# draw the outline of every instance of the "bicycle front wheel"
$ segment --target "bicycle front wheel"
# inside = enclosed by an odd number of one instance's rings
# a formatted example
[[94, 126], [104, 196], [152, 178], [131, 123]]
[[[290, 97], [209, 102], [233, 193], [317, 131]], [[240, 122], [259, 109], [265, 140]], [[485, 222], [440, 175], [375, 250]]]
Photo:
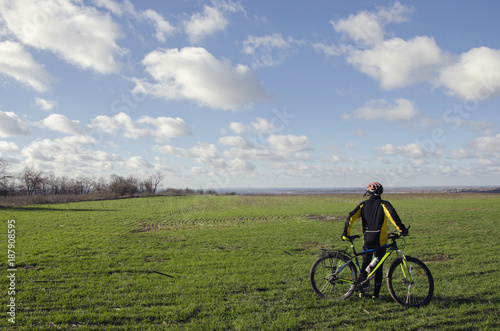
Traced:
[[320, 257], [313, 265], [310, 272], [310, 282], [315, 293], [320, 297], [326, 299], [342, 300], [348, 298], [353, 292], [355, 288], [354, 281], [356, 278], [357, 269], [347, 256], [339, 252], [331, 252]]
[[434, 283], [432, 275], [430, 271], [426, 265], [418, 259], [407, 256], [405, 261], [403, 258], [397, 258], [389, 267], [387, 275], [387, 282], [389, 291], [393, 299], [398, 303], [405, 306], [409, 306], [418, 307], [429, 303], [433, 295], [434, 287]]

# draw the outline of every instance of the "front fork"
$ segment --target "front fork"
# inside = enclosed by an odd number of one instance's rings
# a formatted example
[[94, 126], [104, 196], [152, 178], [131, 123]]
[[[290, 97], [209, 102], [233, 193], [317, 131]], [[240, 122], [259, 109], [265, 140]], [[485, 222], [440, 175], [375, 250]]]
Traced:
[[402, 260], [402, 264], [401, 262], [400, 266], [403, 273], [404, 279], [409, 283], [408, 285], [414, 284], [413, 283], [412, 275], [411, 273], [408, 266], [406, 258], [401, 250], [397, 250], [398, 258], [399, 256]]

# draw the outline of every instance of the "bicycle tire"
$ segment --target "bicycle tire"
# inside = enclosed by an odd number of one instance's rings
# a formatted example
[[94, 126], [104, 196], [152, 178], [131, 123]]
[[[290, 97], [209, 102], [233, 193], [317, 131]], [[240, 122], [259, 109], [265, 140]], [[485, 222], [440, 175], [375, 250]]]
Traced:
[[[421, 261], [415, 258], [406, 255], [406, 268], [403, 262], [403, 258], [396, 258], [391, 264], [387, 272], [387, 285], [392, 298], [398, 303], [404, 306], [417, 307], [428, 304], [432, 298], [434, 289], [434, 281], [431, 273], [427, 266]], [[405, 275], [408, 271], [410, 275]], [[408, 276], [411, 275], [411, 280]]]
[[339, 252], [331, 252], [322, 256], [315, 261], [310, 272], [310, 283], [315, 293], [320, 297], [324, 299], [342, 300], [347, 298], [352, 294], [355, 289], [355, 285], [353, 282], [356, 278], [357, 270], [353, 263], [351, 262], [338, 273], [338, 269], [350, 261], [350, 258]]

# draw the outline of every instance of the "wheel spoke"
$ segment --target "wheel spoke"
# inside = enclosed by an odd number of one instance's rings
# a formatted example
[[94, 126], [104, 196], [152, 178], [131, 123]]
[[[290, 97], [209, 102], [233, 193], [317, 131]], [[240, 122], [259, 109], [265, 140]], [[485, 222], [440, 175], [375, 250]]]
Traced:
[[331, 253], [331, 254], [323, 256], [316, 261], [313, 266], [310, 273], [310, 279], [313, 289], [317, 295], [323, 298], [338, 299], [336, 300], [348, 298], [354, 289], [354, 285], [352, 279], [355, 279], [356, 271], [355, 267], [350, 264], [345, 264], [350, 260], [340, 253]]
[[406, 261], [399, 259], [394, 262], [390, 267], [388, 278], [388, 285], [391, 295], [395, 301], [403, 305], [414, 306], [420, 306], [429, 302], [433, 294], [434, 285], [432, 276], [428, 268], [420, 261], [408, 256]]

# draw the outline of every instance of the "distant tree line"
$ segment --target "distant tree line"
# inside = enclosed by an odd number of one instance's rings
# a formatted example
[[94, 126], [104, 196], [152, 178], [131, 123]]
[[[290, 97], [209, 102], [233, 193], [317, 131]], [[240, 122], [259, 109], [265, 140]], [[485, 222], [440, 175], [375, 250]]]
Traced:
[[[0, 196], [9, 197], [17, 201], [12, 204], [33, 203], [41, 203], [86, 200], [109, 199], [125, 197], [154, 195], [159, 194], [160, 185], [165, 178], [163, 173], [157, 172], [143, 180], [132, 175], [126, 177], [114, 174], [107, 179], [81, 176], [74, 178], [69, 178], [65, 176], [56, 176], [52, 173], [46, 173], [31, 166], [26, 166], [17, 174], [8, 174], [8, 162], [0, 158]], [[217, 194], [211, 190], [207, 191], [199, 190], [169, 188], [162, 191], [161, 195], [184, 195], [207, 194]]]

